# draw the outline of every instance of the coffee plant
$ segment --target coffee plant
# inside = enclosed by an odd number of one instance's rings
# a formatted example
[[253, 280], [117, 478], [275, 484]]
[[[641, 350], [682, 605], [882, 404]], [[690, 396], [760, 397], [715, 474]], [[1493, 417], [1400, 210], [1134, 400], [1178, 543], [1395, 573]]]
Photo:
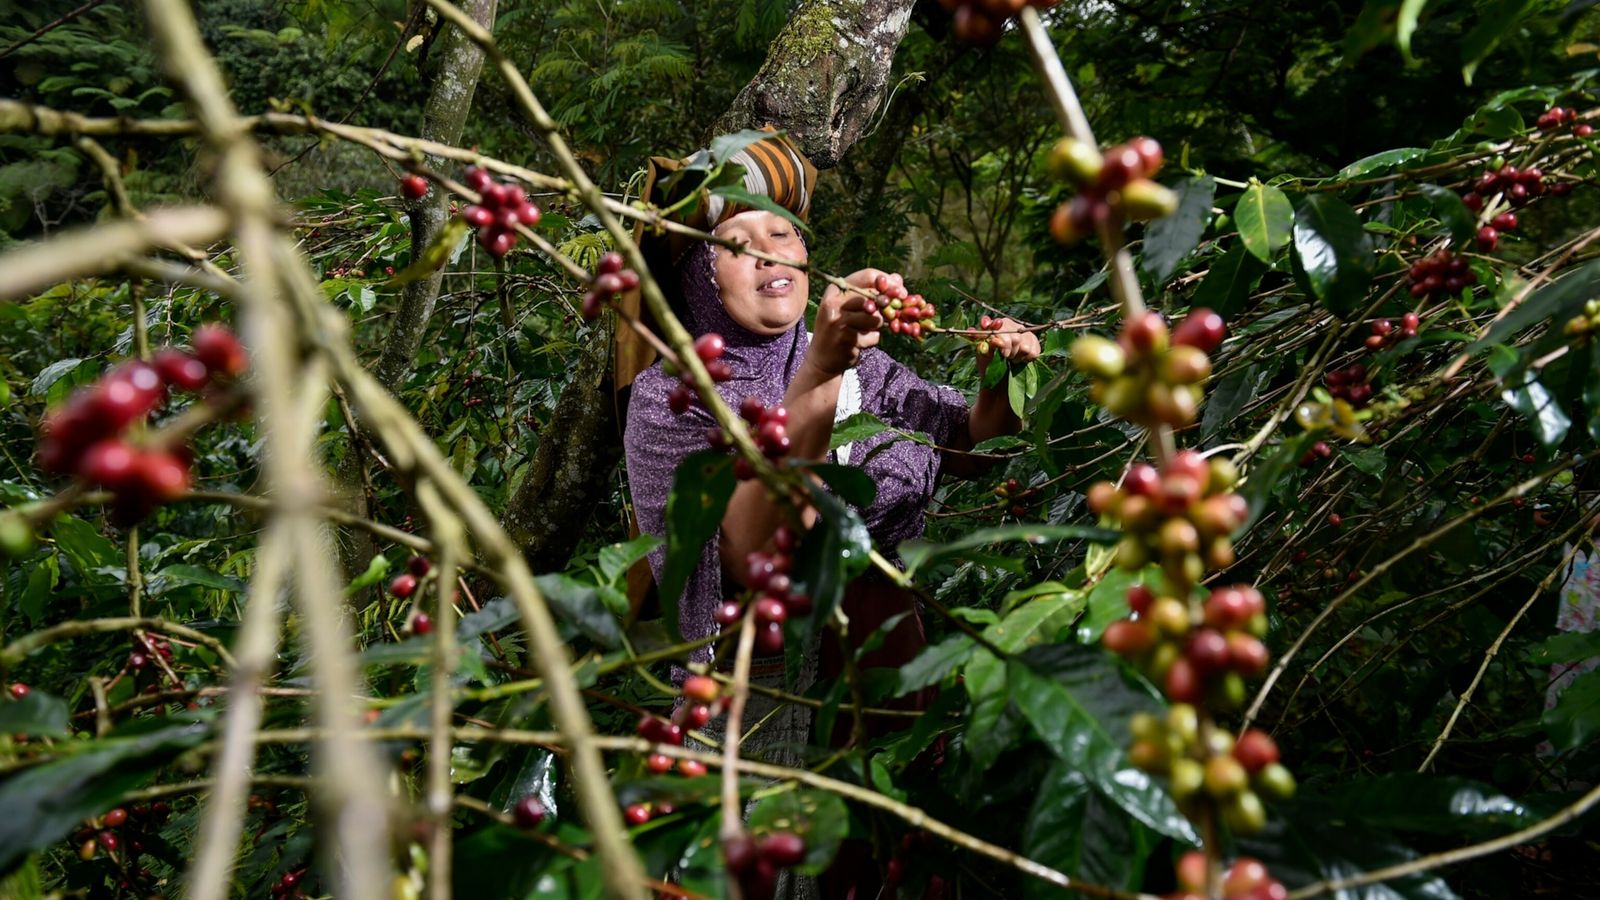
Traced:
[[[604, 124], [584, 123], [578, 94], [542, 95], [600, 57], [629, 85], [684, 74], [665, 10], [634, 1], [524, 74], [489, 5], [429, 0], [405, 10], [399, 45], [480, 60], [518, 126], [486, 146], [354, 124], [289, 101], [241, 112], [187, 2], [147, 0], [150, 71], [131, 72], [128, 103], [72, 89], [87, 68], [0, 103], [1, 175], [24, 153], [52, 186], [91, 171], [103, 213], [26, 237], [0, 255], [0, 443], [0, 811], [0, 897], [773, 897], [802, 885], [822, 896], [1216, 898], [1581, 896], [1593, 886], [1600, 765], [1600, 631], [1593, 630], [1596, 442], [1600, 440], [1600, 262], [1593, 69], [1481, 91], [1464, 121], [1333, 168], [1265, 154], [1215, 165], [1158, 119], [1103, 142], [1090, 126], [1119, 101], [1089, 62], [1069, 75], [1054, 43], [1091, 12], [1039, 0], [907, 2], [951, 59], [977, 59], [1046, 119], [987, 104], [1027, 145], [962, 163], [960, 117], [887, 133], [931, 171], [941, 156], [994, 197], [962, 215], [920, 166], [901, 185], [944, 244], [925, 258], [859, 259], [880, 237], [784, 261], [687, 226], [645, 197], [604, 143], [646, 144], [611, 92]], [[723, 335], [685, 330], [635, 239], [635, 229], [721, 243], [859, 295], [883, 318], [882, 347], [936, 382], [1003, 391], [1022, 428], [964, 453], [978, 474], [940, 485], [922, 539], [880, 547], [862, 517], [879, 487], [858, 467], [801, 458], [783, 405], [718, 394], [736, 376]], [[643, 339], [675, 380], [666, 407], [716, 421], [673, 477], [664, 537], [628, 534], [625, 488], [555, 522], [575, 549], [551, 567], [512, 526], [525, 482], [553, 464], [540, 451], [590, 434], [562, 405], [620, 333]], [[684, 640], [678, 598], [738, 485], [757, 481], [785, 521], [736, 574], [708, 639]], [[1398, 54], [1411, 62], [1424, 6], [1461, 42], [1467, 81], [1536, 4], [1367, 3], [1354, 17], [1345, 50], [1357, 59], [1390, 16]], [[388, 186], [277, 201], [265, 142], [309, 138], [378, 160]], [[904, 666], [868, 665], [906, 615], [864, 627], [844, 614], [846, 584], [875, 577], [915, 595], [928, 643]], [[138, 149], [182, 139], [205, 195], [138, 189]], [[413, 357], [390, 371], [374, 334], [433, 279]], [[737, 129], [710, 141], [706, 189], [748, 203], [729, 157], [764, 133]], [[932, 440], [860, 412], [835, 424], [832, 448]], [[662, 546], [667, 560], [654, 604], [630, 603], [629, 571]], [[746, 742], [799, 706], [809, 738], [753, 753]], [[1014, 366], [989, 354], [1013, 326], [1040, 337], [1041, 358]], [[77, 46], [77, 12], [15, 45]], [[803, 677], [821, 647], [843, 659], [839, 677]], [[842, 260], [886, 272], [858, 286], [831, 272]], [[771, 15], [734, 3], [741, 43]], [[123, 22], [101, 55], [144, 53]], [[589, 13], [569, 4], [531, 14], [569, 26]], [[576, 455], [609, 466], [609, 430]], [[1157, 3], [1154, 31], [1192, 26]], [[757, 666], [787, 672], [783, 689], [752, 679]], [[303, 33], [250, 36], [300, 48]]]

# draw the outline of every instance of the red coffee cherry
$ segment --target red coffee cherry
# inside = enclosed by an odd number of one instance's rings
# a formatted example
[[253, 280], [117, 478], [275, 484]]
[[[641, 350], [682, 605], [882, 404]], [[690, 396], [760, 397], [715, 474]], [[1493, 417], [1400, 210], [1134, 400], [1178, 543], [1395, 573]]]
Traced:
[[1268, 766], [1279, 761], [1279, 750], [1274, 740], [1265, 732], [1258, 729], [1250, 729], [1241, 734], [1236, 742], [1232, 752], [1235, 759], [1239, 761], [1249, 773], [1254, 774]]
[[432, 627], [431, 617], [424, 612], [419, 611], [413, 617], [411, 623], [411, 629], [412, 633], [418, 636], [425, 636], [431, 633]]
[[163, 381], [169, 386], [192, 392], [198, 391], [205, 387], [209, 380], [209, 373], [205, 364], [190, 354], [178, 349], [169, 347], [161, 350], [153, 357], [152, 364]]
[[230, 329], [219, 323], [209, 323], [196, 329], [192, 337], [194, 355], [204, 364], [211, 373], [237, 377], [248, 368], [248, 357], [245, 349]]
[[513, 818], [518, 828], [531, 829], [541, 824], [547, 815], [546, 809], [537, 797], [531, 794], [520, 798], [512, 809]]
[[405, 599], [413, 595], [418, 585], [418, 579], [409, 573], [402, 573], [391, 580], [388, 587], [389, 593], [398, 598]]
[[419, 199], [425, 195], [429, 188], [429, 182], [423, 176], [416, 174], [410, 174], [401, 179], [400, 188], [402, 195], [411, 200]]
[[633, 804], [625, 808], [624, 815], [625, 820], [629, 825], [638, 826], [645, 824], [650, 820], [651, 816], [650, 808], [644, 804]]
[[791, 832], [778, 832], [770, 835], [761, 841], [758, 851], [765, 860], [780, 868], [788, 868], [804, 861], [806, 853], [805, 843], [799, 836]]

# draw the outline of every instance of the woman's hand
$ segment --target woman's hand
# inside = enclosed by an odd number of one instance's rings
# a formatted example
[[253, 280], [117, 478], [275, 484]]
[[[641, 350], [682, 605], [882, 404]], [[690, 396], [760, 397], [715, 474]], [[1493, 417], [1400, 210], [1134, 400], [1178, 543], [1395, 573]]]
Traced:
[[[856, 364], [863, 349], [878, 345], [884, 320], [874, 307], [868, 307], [868, 297], [856, 292], [846, 292], [831, 283], [824, 292], [813, 324], [811, 342], [807, 351], [807, 362], [821, 374], [830, 378], [839, 376]], [[852, 273], [844, 280], [851, 285], [871, 292], [874, 279], [884, 272], [869, 268]]]
[[1040, 342], [1034, 333], [1023, 330], [1025, 326], [1014, 320], [1007, 318], [995, 319], [995, 331], [984, 339], [991, 349], [989, 355], [980, 355], [980, 365], [986, 364], [990, 355], [997, 354], [1003, 359], [1020, 364], [1025, 364], [1038, 358], [1042, 351]]

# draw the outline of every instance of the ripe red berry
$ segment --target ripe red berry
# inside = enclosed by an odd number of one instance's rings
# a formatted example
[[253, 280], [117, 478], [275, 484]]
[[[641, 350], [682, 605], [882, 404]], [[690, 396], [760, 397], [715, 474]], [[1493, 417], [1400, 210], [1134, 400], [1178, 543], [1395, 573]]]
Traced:
[[663, 774], [669, 771], [673, 768], [674, 762], [672, 758], [662, 754], [652, 754], [646, 758], [646, 768], [651, 772], [655, 774]]
[[804, 861], [806, 853], [804, 841], [797, 835], [791, 832], [777, 832], [766, 837], [759, 845], [759, 852], [765, 860], [780, 868], [791, 867]]
[[1258, 639], [1251, 635], [1241, 632], [1232, 632], [1227, 637], [1230, 663], [1233, 669], [1243, 676], [1254, 677], [1265, 671], [1270, 659], [1266, 646]]
[[537, 797], [533, 795], [525, 795], [515, 805], [512, 811], [514, 821], [519, 828], [530, 829], [536, 827], [543, 822], [546, 816], [546, 809]]
[[1258, 729], [1249, 729], [1240, 735], [1232, 751], [1234, 757], [1252, 774], [1260, 771], [1267, 766], [1279, 761], [1279, 750], [1273, 738], [1265, 732]]
[[467, 168], [463, 174], [463, 182], [474, 191], [481, 194], [485, 193], [493, 184], [492, 178], [487, 171], [479, 167], [474, 166]]
[[1123, 482], [1123, 490], [1133, 496], [1154, 496], [1160, 488], [1161, 480], [1159, 473], [1153, 466], [1143, 463], [1137, 463], [1129, 468]]
[[88, 482], [115, 491], [127, 485], [132, 478], [135, 468], [136, 454], [133, 449], [118, 439], [111, 439], [97, 443], [84, 452], [78, 464], [78, 475]]
[[723, 841], [723, 853], [728, 870], [736, 874], [746, 872], [752, 868], [760, 857], [756, 842], [746, 833], [742, 833]]
[[1202, 307], [1191, 311], [1177, 326], [1172, 333], [1171, 340], [1174, 345], [1193, 346], [1207, 353], [1214, 351], [1221, 343], [1226, 333], [1226, 326], [1222, 317], [1211, 309]]
[[9, 687], [9, 694], [13, 699], [20, 700], [27, 696], [31, 692], [31, 688], [27, 684], [20, 682], [14, 682]]
[[741, 605], [731, 600], [720, 605], [714, 613], [714, 621], [725, 628], [739, 622], [743, 611]]
[[242, 374], [248, 368], [248, 358], [245, 349], [233, 332], [220, 323], [209, 323], [197, 329], [193, 335], [194, 355], [213, 373], [235, 376]]
[[781, 623], [774, 621], [770, 621], [763, 625], [758, 625], [756, 633], [756, 649], [760, 654], [768, 656], [775, 655], [782, 652], [784, 645], [784, 635]]
[[643, 804], [634, 804], [629, 806], [625, 809], [624, 816], [627, 823], [634, 826], [638, 826], [646, 823], [651, 819], [651, 815], [649, 807]]
[[1147, 136], [1140, 136], [1129, 140], [1128, 145], [1140, 156], [1142, 167], [1142, 175], [1147, 178], [1153, 177], [1160, 170], [1164, 161], [1164, 155], [1160, 144], [1154, 139]]
[[461, 212], [461, 219], [475, 229], [481, 229], [489, 227], [495, 220], [494, 212], [480, 205], [473, 204], [465, 207]]
[[706, 725], [711, 719], [711, 708], [703, 704], [692, 704], [686, 707], [685, 720], [688, 727], [693, 728], [700, 728]]
[[431, 633], [432, 625], [430, 616], [424, 612], [419, 611], [414, 616], [411, 623], [411, 629], [414, 634], [418, 636], [425, 636]]
[[771, 596], [762, 596], [755, 602], [755, 614], [757, 623], [764, 625], [768, 623], [782, 624], [787, 618], [787, 609], [782, 602]]
[[1179, 658], [1169, 667], [1165, 680], [1165, 687], [1168, 698], [1173, 702], [1194, 704], [1200, 702], [1203, 697], [1203, 684], [1192, 663], [1187, 658]]
[[1131, 612], [1137, 615], [1146, 612], [1154, 602], [1155, 596], [1152, 590], [1144, 584], [1136, 584], [1129, 587], [1127, 594], [1127, 603]]
[[401, 193], [408, 199], [419, 199], [425, 195], [429, 188], [429, 183], [426, 178], [414, 173], [402, 178], [400, 184]]
[[682, 695], [689, 699], [708, 704], [716, 701], [720, 695], [720, 688], [714, 679], [706, 676], [693, 675], [686, 678], [681, 689]]
[[1505, 211], [1494, 216], [1490, 221], [1491, 226], [1501, 232], [1510, 231], [1516, 229], [1518, 222], [1515, 212]]
[[1241, 896], [1266, 884], [1270, 879], [1270, 875], [1264, 864], [1257, 860], [1249, 857], [1240, 857], [1225, 873], [1223, 881], [1223, 893], [1229, 897]]
[[178, 349], [169, 347], [158, 352], [151, 362], [160, 377], [168, 386], [192, 392], [202, 389], [207, 383], [209, 374], [205, 364], [190, 354]]
[[1123, 619], [1112, 622], [1108, 625], [1102, 637], [1103, 645], [1112, 652], [1124, 657], [1133, 657], [1145, 652], [1154, 644], [1155, 636], [1145, 622]]
[[408, 598], [414, 594], [418, 584], [418, 579], [409, 573], [402, 573], [394, 578], [390, 583], [388, 589], [393, 596], [403, 599]]
[[179, 498], [189, 490], [191, 483], [188, 463], [173, 453], [164, 451], [138, 453], [135, 458], [134, 478], [143, 492], [158, 501], [169, 501]]
[[1573, 134], [1577, 136], [1586, 138], [1591, 136], [1594, 131], [1594, 127], [1585, 123], [1574, 126]]
[[1330, 513], [1327, 517], [1327, 521], [1329, 525], [1336, 528], [1342, 526], [1342, 516], [1337, 513]]
[[125, 823], [128, 817], [127, 809], [121, 807], [117, 807], [107, 812], [102, 819], [103, 823], [108, 827], [114, 828], [119, 827]]
[[418, 555], [414, 555], [407, 560], [406, 567], [408, 572], [420, 578], [428, 574], [432, 570], [432, 565], [429, 559], [423, 556]]
[[680, 760], [677, 764], [677, 768], [679, 773], [687, 777], [699, 777], [707, 774], [707, 768], [704, 763], [694, 760]]
[[1482, 252], [1492, 252], [1496, 249], [1498, 241], [1498, 231], [1493, 226], [1485, 225], [1479, 229], [1476, 235], [1476, 245]]
[[698, 337], [693, 344], [696, 354], [704, 364], [720, 359], [725, 350], [725, 343], [722, 337], [715, 333], [708, 333]]
[[1403, 330], [1415, 331], [1420, 324], [1420, 316], [1414, 312], [1407, 312], [1402, 316], [1401, 325]]
[[1214, 629], [1208, 628], [1200, 630], [1193, 634], [1186, 649], [1186, 657], [1201, 676], [1223, 670], [1229, 663], [1229, 650], [1227, 640], [1222, 633]]

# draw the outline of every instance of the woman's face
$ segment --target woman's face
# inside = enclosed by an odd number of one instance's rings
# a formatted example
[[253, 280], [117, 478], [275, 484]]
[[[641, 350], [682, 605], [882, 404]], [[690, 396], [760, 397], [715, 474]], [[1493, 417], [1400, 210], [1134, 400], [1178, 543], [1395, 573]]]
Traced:
[[[726, 247], [716, 246], [714, 264], [715, 275], [725, 309], [738, 324], [757, 334], [774, 335], [786, 332], [803, 318], [808, 298], [809, 282], [805, 272], [740, 253]], [[737, 215], [717, 227], [713, 233], [778, 258], [804, 261], [808, 259], [806, 246], [793, 225], [782, 217], [766, 211], [748, 211]]]

